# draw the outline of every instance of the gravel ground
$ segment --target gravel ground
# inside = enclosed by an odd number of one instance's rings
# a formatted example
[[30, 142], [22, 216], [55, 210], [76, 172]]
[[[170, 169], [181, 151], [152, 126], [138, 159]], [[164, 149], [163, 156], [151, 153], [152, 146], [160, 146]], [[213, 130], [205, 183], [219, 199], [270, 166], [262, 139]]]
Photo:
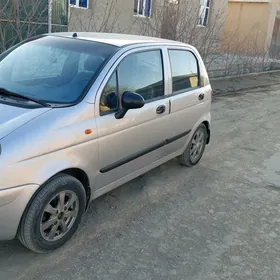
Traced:
[[275, 85], [268, 88], [252, 89], [242, 93], [215, 97], [212, 114], [213, 118], [212, 139], [200, 164], [192, 169], [183, 168], [174, 160], [162, 166], [98, 199], [92, 203], [79, 231], [69, 243], [61, 249], [49, 255], [36, 255], [22, 247], [17, 240], [0, 244], [0, 279], [7, 280], [21, 279], [60, 280], [118, 279], [125, 280], [152, 279], [223, 280], [238, 279], [251, 280], [280, 279], [280, 127], [280, 91]]

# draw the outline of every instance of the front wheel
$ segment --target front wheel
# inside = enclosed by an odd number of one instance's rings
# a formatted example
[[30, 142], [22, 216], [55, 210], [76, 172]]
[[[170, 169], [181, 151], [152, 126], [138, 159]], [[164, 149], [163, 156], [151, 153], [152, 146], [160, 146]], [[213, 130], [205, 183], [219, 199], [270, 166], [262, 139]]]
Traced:
[[204, 152], [206, 146], [207, 138], [207, 130], [204, 124], [201, 124], [197, 129], [193, 135], [193, 136], [184, 152], [179, 158], [179, 160], [180, 164], [189, 167], [191, 167], [197, 164], [200, 160]]
[[76, 231], [80, 223], [86, 207], [86, 196], [84, 188], [80, 181], [70, 175], [64, 174], [60, 174], [49, 181], [38, 193], [32, 201], [28, 209], [24, 214], [18, 230], [18, 237], [24, 246], [37, 253], [45, 253], [50, 252], [58, 248], [68, 241]]

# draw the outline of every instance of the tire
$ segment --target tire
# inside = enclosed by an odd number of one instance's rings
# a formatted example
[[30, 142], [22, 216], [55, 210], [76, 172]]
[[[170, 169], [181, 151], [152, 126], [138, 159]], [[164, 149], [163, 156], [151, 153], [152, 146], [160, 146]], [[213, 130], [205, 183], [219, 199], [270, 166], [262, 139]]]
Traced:
[[18, 237], [22, 244], [32, 251], [39, 253], [48, 253], [62, 246], [71, 238], [78, 228], [86, 207], [86, 196], [84, 188], [81, 182], [72, 176], [65, 174], [59, 174], [45, 184], [32, 200], [29, 206], [26, 210], [19, 226]]
[[[199, 162], [203, 155], [206, 146], [207, 138], [208, 135], [207, 130], [204, 124], [200, 124], [200, 125], [195, 132], [183, 154], [178, 158], [181, 165], [188, 167], [191, 167], [195, 165]], [[192, 154], [194, 150], [194, 142], [198, 142], [197, 141], [196, 137], [201, 137], [201, 141], [199, 146], [196, 147], [199, 149], [195, 157]]]

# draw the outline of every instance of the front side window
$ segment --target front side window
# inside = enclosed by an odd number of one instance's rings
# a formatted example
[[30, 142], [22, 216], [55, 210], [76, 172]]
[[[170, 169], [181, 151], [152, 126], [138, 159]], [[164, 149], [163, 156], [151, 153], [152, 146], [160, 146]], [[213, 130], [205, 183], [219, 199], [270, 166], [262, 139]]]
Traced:
[[121, 94], [126, 91], [136, 92], [141, 95], [147, 101], [158, 98], [162, 97], [164, 94], [164, 88], [163, 67], [161, 51], [159, 50], [149, 51], [136, 53], [128, 55], [120, 64], [118, 68], [119, 93]]
[[107, 83], [102, 92], [100, 100], [100, 111], [101, 115], [109, 113], [114, 112], [118, 109], [119, 105], [119, 101], [117, 85], [117, 77], [116, 72], [114, 72]]
[[70, 0], [70, 5], [75, 7], [82, 8], [88, 8], [88, 1], [90, 0]]
[[186, 91], [190, 89], [198, 87], [199, 83], [198, 74], [198, 65], [196, 57], [191, 52], [182, 50], [169, 50], [169, 54], [172, 74], [173, 93], [178, 93]]
[[198, 25], [206, 27], [208, 23], [209, 19], [210, 2], [210, 0], [200, 0], [200, 6], [198, 20]]
[[121, 97], [124, 92], [128, 91], [140, 94], [145, 100], [147, 102], [160, 98], [164, 96], [164, 83], [163, 68], [162, 55], [160, 50], [150, 51], [142, 52], [131, 54], [122, 60], [115, 71], [109, 79], [101, 94], [99, 107], [101, 116], [102, 115], [115, 112], [119, 109]]
[[118, 48], [110, 45], [94, 42], [68, 38], [62, 38], [54, 36], [45, 36], [25, 43], [12, 50], [0, 58], [0, 88], [32, 98], [41, 100], [48, 103], [65, 104], [75, 103], [93, 81], [103, 66]]
[[134, 0], [134, 15], [148, 17], [150, 17], [151, 13], [151, 4], [152, 0]]

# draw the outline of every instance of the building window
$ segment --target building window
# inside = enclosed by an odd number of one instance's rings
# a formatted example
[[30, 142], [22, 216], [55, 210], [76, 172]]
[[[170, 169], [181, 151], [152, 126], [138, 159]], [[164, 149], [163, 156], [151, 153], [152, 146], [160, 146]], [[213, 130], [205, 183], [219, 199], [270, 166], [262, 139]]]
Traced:
[[134, 15], [148, 17], [150, 17], [151, 13], [151, 4], [152, 0], [134, 0]]
[[201, 26], [207, 26], [209, 18], [210, 2], [210, 0], [200, 0], [200, 8], [199, 12], [198, 25]]
[[83, 8], [88, 8], [88, 0], [70, 0], [70, 5], [74, 7]]

